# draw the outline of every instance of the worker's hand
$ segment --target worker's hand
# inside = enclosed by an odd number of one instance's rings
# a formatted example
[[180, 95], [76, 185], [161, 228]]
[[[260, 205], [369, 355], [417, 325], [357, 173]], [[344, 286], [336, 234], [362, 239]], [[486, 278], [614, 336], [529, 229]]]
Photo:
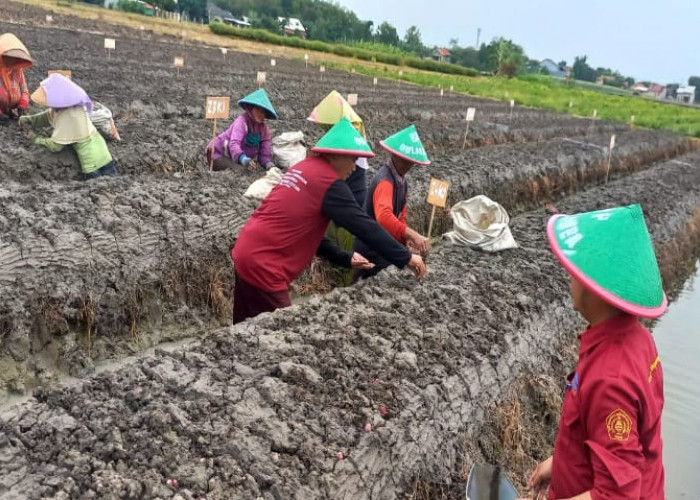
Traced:
[[421, 256], [416, 254], [412, 254], [411, 260], [409, 261], [408, 266], [413, 272], [419, 280], [423, 278], [426, 275], [427, 271], [426, 267]]
[[548, 487], [550, 482], [552, 471], [552, 456], [541, 462], [535, 469], [530, 476], [527, 482], [527, 488], [531, 493], [532, 499], [537, 500], [544, 500], [546, 497]]
[[276, 166], [275, 165], [273, 162], [268, 162], [264, 167], [265, 170], [268, 171], [272, 168]]
[[10, 110], [10, 117], [14, 119], [18, 119], [24, 114], [24, 110], [23, 110], [19, 108], [14, 108]]
[[366, 270], [374, 268], [375, 264], [368, 261], [365, 257], [358, 253], [354, 252], [351, 259], [351, 267], [354, 269], [361, 269]]
[[430, 246], [430, 241], [429, 239], [414, 231], [412, 231], [407, 241], [407, 246], [412, 249], [413, 253], [418, 253], [424, 256], [429, 252]]
[[248, 170], [251, 172], [257, 171], [260, 167], [258, 162], [255, 160], [253, 160], [251, 159], [248, 166]]
[[251, 169], [250, 168], [250, 166], [253, 160], [244, 154], [241, 154], [239, 158], [239, 162], [243, 167]]

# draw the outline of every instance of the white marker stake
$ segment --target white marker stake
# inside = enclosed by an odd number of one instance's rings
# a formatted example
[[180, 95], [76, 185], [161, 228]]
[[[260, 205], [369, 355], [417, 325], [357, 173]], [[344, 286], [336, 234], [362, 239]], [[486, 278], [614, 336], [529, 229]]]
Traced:
[[266, 82], [266, 72], [259, 72], [261, 71], [257, 72], [257, 82], [259, 86], [260, 87], [264, 86]]
[[[229, 114], [230, 98], [228, 97], [207, 97], [205, 105], [205, 119], [213, 119], [212, 138], [216, 139], [217, 123], [217, 119], [228, 119]], [[210, 171], [213, 171], [213, 149], [210, 159]]]
[[611, 167], [611, 160], [612, 152], [615, 146], [616, 139], [616, 135], [614, 133], [611, 137], [609, 148], [609, 154], [606, 167], [606, 176], [605, 183], [607, 184], [609, 176], [609, 172]]
[[104, 46], [107, 51], [108, 55], [108, 59], [110, 59], [110, 50], [115, 50], [116, 44], [115, 39], [108, 38], [104, 38]]
[[319, 70], [321, 74], [321, 79], [323, 82], [323, 78], [325, 71], [326, 73], [326, 67], [322, 65], [322, 66], [319, 67]]
[[227, 48], [223, 48], [223, 47], [220, 49], [224, 59], [225, 59], [227, 54], [228, 50]]
[[47, 23], [51, 23], [53, 22], [53, 18], [52, 15], [46, 15], [46, 19], [45, 17]]
[[631, 115], [630, 120], [630, 127], [633, 128], [634, 128], [635, 120], [635, 115]]
[[437, 207], [445, 208], [449, 189], [449, 183], [445, 181], [442, 181], [431, 177], [427, 202], [432, 205], [432, 209], [427, 238], [430, 239], [436, 208]]
[[348, 104], [352, 106], [356, 106], [358, 102], [358, 94], [354, 93], [352, 94], [348, 94], [347, 99]]
[[471, 107], [467, 109], [466, 120], [467, 124], [463, 143], [463, 151], [466, 147], [468, 134], [470, 122], [474, 120], [475, 116], [475, 108]]
[[399, 86], [401, 78], [403, 77], [403, 70], [399, 70], [398, 75], [399, 79], [397, 81], [397, 86]]
[[304, 55], [305, 65], [306, 69], [308, 69], [308, 67], [309, 55], [307, 54]]
[[515, 100], [510, 100], [510, 118], [509, 118], [512, 123], [512, 121], [513, 112], [515, 104]]
[[376, 77], [374, 77], [373, 80], [374, 91], [376, 91], [376, 90], [378, 83], [378, 78]]
[[276, 65], [276, 58], [275, 60], [274, 58], [270, 60], [270, 65], [271, 67], [275, 67]]
[[180, 68], [184, 67], [184, 57], [180, 56], [175, 56], [174, 59], [173, 64], [176, 69], [177, 67], [177, 72], [178, 78], [180, 75]]
[[442, 101], [444, 94], [444, 89], [440, 88], [440, 95]]
[[573, 101], [569, 101], [569, 108], [570, 110], [573, 106]]
[[451, 93], [454, 92], [454, 87], [452, 84], [450, 87], [450, 91]]

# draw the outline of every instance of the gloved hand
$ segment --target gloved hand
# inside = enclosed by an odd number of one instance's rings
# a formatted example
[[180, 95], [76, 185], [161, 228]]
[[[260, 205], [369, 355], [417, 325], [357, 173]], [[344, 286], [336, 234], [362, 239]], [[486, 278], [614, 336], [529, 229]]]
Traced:
[[247, 168], [250, 166], [252, 159], [248, 157], [244, 154], [241, 154], [238, 160], [241, 165]]

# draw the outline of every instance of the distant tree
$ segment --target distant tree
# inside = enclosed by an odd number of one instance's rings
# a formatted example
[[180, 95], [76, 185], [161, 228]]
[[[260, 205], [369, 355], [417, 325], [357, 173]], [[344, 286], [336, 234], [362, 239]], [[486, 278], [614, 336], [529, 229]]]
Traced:
[[587, 64], [587, 56], [586, 55], [580, 57], [576, 57], [572, 68], [574, 79], [591, 82], [596, 82], [596, 75], [595, 71], [592, 67]]
[[681, 84], [673, 83], [671, 84], [666, 85], [667, 93], [667, 97], [668, 97], [672, 99], [676, 99], [677, 93], [677, 91]]
[[628, 89], [629, 88], [633, 87], [635, 84], [636, 83], [634, 78], [630, 77], [627, 77], [624, 79], [625, 85]]
[[414, 53], [422, 57], [426, 52], [426, 47], [422, 44], [421, 34], [419, 30], [416, 26], [412, 26], [407, 29], [404, 38], [403, 43], [403, 47], [406, 51]]
[[567, 66], [567, 62], [564, 60], [557, 62], [557, 67], [563, 71]]
[[391, 25], [386, 21], [379, 25], [375, 34], [375, 40], [376, 42], [394, 46], [400, 46], [400, 40], [396, 28]]
[[131, 0], [119, 0], [117, 4], [117, 9], [126, 12], [141, 14], [145, 14], [145, 7], [141, 4], [135, 1]]
[[485, 51], [487, 55], [489, 67], [490, 70], [500, 76], [511, 78], [524, 69], [526, 57], [522, 48], [510, 40], [501, 37], [493, 40], [487, 47]]
[[484, 71], [488, 70], [481, 64], [479, 57], [479, 51], [472, 47], [461, 47], [451, 44], [451, 58], [456, 64]]
[[525, 56], [524, 70], [526, 73], [537, 74], [549, 74], [547, 70], [541, 65], [540, 61], [534, 59], [530, 59]]
[[206, 19], [207, 15], [206, 0], [178, 0], [177, 6], [179, 13], [186, 13], [191, 20], [202, 20]]
[[695, 88], [695, 102], [700, 102], [700, 77], [698, 76], [691, 76], [688, 80], [688, 85], [690, 86], [694, 86]]

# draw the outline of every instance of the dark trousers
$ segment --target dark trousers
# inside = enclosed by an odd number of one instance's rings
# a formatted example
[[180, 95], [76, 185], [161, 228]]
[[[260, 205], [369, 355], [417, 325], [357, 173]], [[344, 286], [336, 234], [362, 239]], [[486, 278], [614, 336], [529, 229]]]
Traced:
[[291, 306], [291, 301], [288, 291], [272, 292], [267, 292], [245, 281], [235, 272], [235, 281], [233, 309], [233, 324], [236, 324], [265, 312], [270, 312], [277, 309]]
[[118, 172], [116, 168], [116, 164], [113, 159], [111, 162], [96, 170], [92, 172], [88, 173], [83, 173], [83, 180], [88, 180], [96, 178], [102, 176], [117, 176]]

